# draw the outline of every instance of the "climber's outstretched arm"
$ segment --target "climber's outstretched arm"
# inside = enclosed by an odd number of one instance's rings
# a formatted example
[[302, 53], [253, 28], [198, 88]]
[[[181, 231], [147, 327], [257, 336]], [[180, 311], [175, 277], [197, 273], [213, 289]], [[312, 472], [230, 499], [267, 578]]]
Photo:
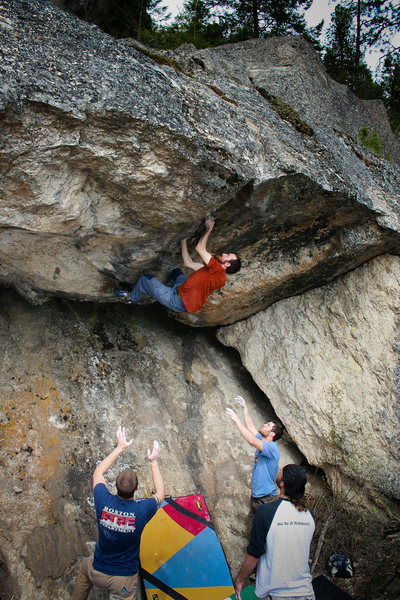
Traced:
[[243, 438], [252, 446], [261, 451], [263, 450], [263, 444], [261, 440], [255, 437], [255, 436], [240, 420], [235, 412], [231, 408], [227, 407], [226, 412], [228, 413], [232, 420], [236, 425]]
[[117, 438], [118, 442], [117, 445], [114, 449], [96, 468], [93, 474], [93, 488], [99, 483], [107, 484], [105, 480], [104, 475], [108, 470], [114, 463], [121, 453], [133, 443], [133, 440], [128, 441], [126, 440], [125, 427], [119, 426], [117, 430]]
[[206, 248], [209, 236], [214, 226], [215, 221], [213, 217], [206, 217], [205, 222], [206, 231], [201, 237], [195, 249], [207, 266], [212, 256], [209, 252], [208, 252]]
[[205, 265], [202, 263], [194, 262], [191, 257], [188, 251], [187, 246], [187, 239], [182, 239], [181, 242], [182, 259], [183, 259], [184, 266], [196, 271], [203, 267]]

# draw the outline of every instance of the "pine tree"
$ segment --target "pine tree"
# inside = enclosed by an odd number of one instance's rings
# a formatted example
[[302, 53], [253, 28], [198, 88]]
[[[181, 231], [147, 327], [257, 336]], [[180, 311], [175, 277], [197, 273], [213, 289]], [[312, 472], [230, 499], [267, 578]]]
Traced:
[[400, 33], [400, 0], [366, 0], [368, 19], [368, 27], [365, 36], [365, 42], [370, 46], [374, 46], [380, 48], [386, 56], [391, 57], [395, 60], [400, 56], [400, 44], [397, 37], [397, 44], [395, 41], [395, 36]]
[[352, 12], [349, 8], [342, 5], [337, 5], [332, 16], [332, 21], [327, 33], [328, 46], [324, 58], [324, 63], [329, 73], [337, 82], [352, 86], [354, 78], [355, 46], [356, 37], [353, 26], [353, 16]]
[[311, 5], [313, 0], [215, 0], [215, 4], [224, 8], [223, 17], [229, 24], [232, 39], [243, 39], [292, 34], [305, 35], [311, 41], [316, 41], [316, 37], [321, 33], [322, 22], [318, 28], [308, 29], [304, 14]]
[[176, 23], [182, 26], [181, 28], [185, 30], [193, 44], [196, 44], [196, 40], [206, 28], [208, 23], [210, 22], [211, 12], [209, 7], [204, 0], [186, 0], [183, 6], [183, 11], [177, 16]]
[[215, 13], [214, 1], [210, 0], [186, 0], [181, 11], [171, 25], [159, 27], [156, 32], [152, 41], [154, 46], [165, 48], [175, 48], [184, 43], [192, 43], [198, 48], [208, 47], [222, 44], [226, 42], [228, 37], [226, 21], [222, 20]]
[[327, 34], [328, 44], [324, 59], [324, 63], [329, 74], [338, 82], [349, 86], [359, 97], [369, 99], [382, 98], [382, 89], [380, 85], [374, 82], [371, 72], [365, 62], [362, 45], [363, 39], [361, 34], [362, 30], [361, 13], [357, 11], [361, 6], [357, 1], [357, 6], [348, 2], [336, 6], [332, 18], [332, 22]]
[[386, 105], [391, 126], [394, 132], [400, 132], [400, 57], [397, 53], [397, 56], [393, 57], [390, 56], [386, 58], [382, 75], [382, 83], [385, 105]]
[[76, 15], [82, 19], [96, 24], [107, 33], [117, 38], [124, 37], [133, 37], [140, 40], [144, 36], [150, 32], [154, 27], [153, 19], [161, 20], [167, 9], [159, 5], [164, 0], [60, 0], [59, 5], [63, 8]]

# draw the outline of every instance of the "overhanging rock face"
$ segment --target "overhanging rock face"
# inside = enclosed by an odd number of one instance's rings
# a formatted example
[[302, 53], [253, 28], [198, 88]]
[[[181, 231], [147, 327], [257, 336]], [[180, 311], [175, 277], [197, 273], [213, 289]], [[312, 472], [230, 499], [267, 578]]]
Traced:
[[[0, 234], [0, 282], [14, 287], [36, 304], [52, 296], [64, 296], [75, 299], [109, 301], [116, 280], [134, 283], [144, 271], [164, 278], [170, 263], [179, 264], [179, 239], [188, 236], [191, 249], [200, 234], [203, 216], [211, 211], [217, 218], [209, 249], [237, 249], [245, 264], [240, 274], [230, 277], [224, 289], [214, 294], [201, 312], [184, 318], [192, 325], [225, 325], [255, 314], [277, 300], [321, 284], [379, 254], [399, 251], [399, 174], [398, 164], [372, 156], [334, 122], [342, 123], [334, 112], [319, 122], [313, 111], [297, 106], [306, 127], [292, 116], [283, 120], [266, 99], [264, 69], [279, 68], [276, 57], [282, 41], [258, 40], [252, 42], [252, 74], [240, 77], [226, 68], [223, 74], [198, 57], [192, 76], [156, 62], [139, 51], [60, 11], [45, 2], [7, 0], [0, 9], [0, 41], [2, 47], [0, 105], [2, 124]], [[229, 46], [229, 60], [238, 66], [247, 43]], [[283, 59], [292, 45], [294, 55], [298, 50], [290, 37]]]

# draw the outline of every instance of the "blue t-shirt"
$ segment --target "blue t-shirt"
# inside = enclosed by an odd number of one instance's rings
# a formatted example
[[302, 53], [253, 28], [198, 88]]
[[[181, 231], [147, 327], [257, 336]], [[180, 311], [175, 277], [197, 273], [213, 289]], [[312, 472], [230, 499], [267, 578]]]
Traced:
[[142, 532], [147, 522], [153, 517], [157, 510], [157, 501], [153, 498], [141, 500], [124, 500], [115, 495], [111, 494], [103, 483], [98, 483], [93, 490], [98, 527], [99, 537], [94, 554], [93, 569], [109, 575], [132, 576], [138, 571], [140, 542]]
[[[276, 494], [276, 480], [280, 456], [280, 452], [277, 443], [272, 441], [273, 442], [263, 442], [263, 451], [257, 450], [256, 451], [253, 467], [252, 480], [252, 496], [256, 498], [271, 494]], [[257, 433], [256, 435], [257, 439], [262, 439], [261, 434]]]

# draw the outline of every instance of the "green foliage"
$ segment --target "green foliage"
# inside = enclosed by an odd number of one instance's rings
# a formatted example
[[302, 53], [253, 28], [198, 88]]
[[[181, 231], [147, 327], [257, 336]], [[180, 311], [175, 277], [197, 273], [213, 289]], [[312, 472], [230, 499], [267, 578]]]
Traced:
[[397, 61], [400, 57], [400, 51], [399, 46], [392, 42], [394, 37], [400, 30], [400, 2], [397, 0], [364, 0], [366, 5], [367, 21], [367, 27], [364, 36], [364, 41], [368, 46], [372, 46], [381, 50], [387, 56]]
[[196, 38], [196, 34], [206, 27], [207, 23], [210, 21], [211, 13], [209, 7], [204, 0], [186, 0], [183, 6], [183, 11], [177, 16], [176, 22], [185, 25], [194, 41]]
[[371, 133], [370, 135], [368, 127], [362, 127], [359, 134], [360, 135], [360, 139], [364, 146], [368, 148], [372, 153], [379, 157], [383, 157], [383, 149], [382, 144], [376, 132]]
[[324, 63], [328, 72], [334, 79], [340, 83], [349, 84], [354, 74], [355, 47], [355, 36], [352, 27], [353, 18], [351, 12], [348, 8], [338, 5], [335, 10], [332, 16], [332, 21], [327, 33], [328, 47], [324, 59]]
[[339, 83], [347, 85], [363, 99], [381, 99], [384, 94], [380, 85], [374, 81], [371, 73], [364, 61], [361, 53], [359, 61], [357, 64], [356, 41], [356, 37], [353, 20], [354, 16], [354, 12], [351, 8], [341, 5], [337, 5], [332, 16], [332, 22], [327, 34], [328, 46], [324, 58], [324, 63], [328, 73], [332, 77]]
[[387, 57], [385, 61], [382, 76], [382, 85], [385, 105], [388, 111], [389, 120], [391, 125], [392, 131], [396, 132], [400, 131], [400, 56], [395, 57]]
[[175, 70], [183, 73], [189, 76], [191, 76], [183, 70], [179, 63], [170, 57], [166, 57], [162, 55], [152, 51], [145, 47], [131, 40], [126, 44], [134, 48], [143, 54], [147, 56], [159, 64], [169, 66]]
[[152, 27], [152, 20], [150, 14], [151, 10], [156, 10], [161, 0], [64, 0], [65, 8], [85, 20], [96, 24], [105, 32], [117, 38], [134, 37], [139, 40], [143, 31], [150, 31]]
[[223, 9], [219, 11], [222, 20], [226, 21], [230, 41], [237, 41], [252, 38], [297, 34], [306, 36], [308, 40], [318, 46], [318, 39], [322, 29], [322, 23], [314, 28], [307, 28], [304, 12], [311, 6], [312, 0], [217, 0], [213, 3]]
[[149, 4], [149, 0], [137, 0], [133, 1], [127, 0], [108, 0], [108, 11], [99, 19], [98, 24], [105, 32], [118, 38], [129, 37], [134, 37], [140, 40], [141, 31], [147, 30], [151, 29], [151, 19], [147, 11]]
[[153, 36], [155, 46], [166, 48], [174, 48], [183, 43], [192, 43], [198, 48], [209, 47], [237, 41], [241, 41], [256, 37], [265, 37], [274, 35], [301, 34], [320, 51], [321, 49], [318, 39], [321, 34], [323, 22], [313, 28], [307, 28], [304, 12], [311, 4], [312, 0], [260, 0], [256, 3], [252, 0], [186, 0], [182, 10], [171, 25], [158, 27]]
[[162, 26], [153, 32], [153, 45], [160, 48], [173, 49], [185, 43], [191, 43], [197, 48], [211, 47], [222, 44], [227, 41], [227, 36], [226, 25], [223, 20], [217, 19], [212, 10], [212, 6], [209, 0], [187, 0], [184, 4], [182, 10], [171, 25], [167, 26]]

